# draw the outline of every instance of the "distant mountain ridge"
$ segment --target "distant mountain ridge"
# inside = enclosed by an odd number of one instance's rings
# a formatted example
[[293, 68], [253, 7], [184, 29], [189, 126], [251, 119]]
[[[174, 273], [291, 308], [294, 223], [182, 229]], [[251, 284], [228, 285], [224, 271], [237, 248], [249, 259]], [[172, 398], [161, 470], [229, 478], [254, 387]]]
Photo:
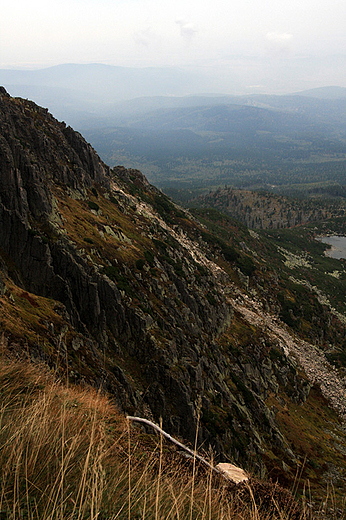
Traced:
[[[220, 104], [260, 105], [265, 97], [270, 101], [268, 107], [278, 105], [277, 99], [285, 98], [285, 96], [236, 95], [223, 94], [220, 87], [216, 88], [217, 80], [205, 74], [177, 68], [161, 68], [157, 67], [137, 68], [123, 67], [100, 64], [62, 64], [56, 66], [35, 70], [0, 69], [0, 83], [16, 96], [33, 99], [42, 106], [48, 106], [55, 116], [66, 121], [80, 129], [96, 124], [98, 126], [119, 125], [119, 114], [127, 117], [137, 111], [145, 112], [162, 108], [205, 106]], [[310, 98], [336, 99], [344, 97], [342, 93], [345, 89], [338, 87], [322, 87], [324, 88], [297, 93], [297, 96], [304, 97], [306, 101]], [[231, 92], [238, 89], [235, 81], [227, 87]]]
[[[69, 91], [78, 91], [85, 99], [92, 96], [95, 106], [118, 102], [124, 100], [147, 95], [182, 95], [200, 91], [200, 78], [197, 74], [178, 68], [157, 68], [153, 67], [141, 68], [134, 68], [114, 66], [99, 64], [63, 64], [48, 68], [36, 70], [22, 70], [0, 69], [0, 83], [9, 89], [15, 89], [15, 96], [22, 89], [22, 96], [25, 96], [25, 88], [37, 89], [37, 94], [43, 88], [47, 96], [51, 88], [67, 89]], [[90, 99], [90, 107], [93, 101]]]
[[343, 184], [346, 178], [346, 98], [334, 99], [320, 99], [298, 95], [282, 96], [256, 95], [258, 96], [222, 97], [142, 98], [129, 101], [123, 106], [110, 107], [108, 114], [95, 119], [91, 118], [82, 124], [83, 132], [110, 165], [121, 164], [142, 169], [152, 182], [163, 189], [180, 190], [184, 188], [195, 190], [214, 189], [228, 184], [235, 187], [268, 189], [272, 186], [279, 186], [331, 182]]
[[338, 99], [346, 97], [346, 88], [338, 86], [327, 86], [325, 87], [320, 87], [312, 89], [301, 91], [296, 93], [296, 95], [307, 97], [313, 97], [323, 99]]

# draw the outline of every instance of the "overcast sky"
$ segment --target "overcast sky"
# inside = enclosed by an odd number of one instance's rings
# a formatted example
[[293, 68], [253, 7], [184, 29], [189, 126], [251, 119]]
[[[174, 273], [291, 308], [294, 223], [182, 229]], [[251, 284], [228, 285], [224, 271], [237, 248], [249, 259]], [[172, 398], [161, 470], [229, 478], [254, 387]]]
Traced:
[[[335, 84], [346, 86], [345, 56], [346, 52], [346, 0], [125, 0], [14, 0], [2, 3], [0, 21], [0, 68], [41, 68], [62, 63], [98, 63], [127, 66], [164, 66], [197, 67], [203, 69], [233, 71], [244, 88], [261, 88], [264, 80], [272, 73], [271, 82], [280, 81], [280, 75], [284, 74], [288, 82], [291, 74], [292, 89], [301, 74], [302, 88]], [[309, 85], [308, 77], [313, 78], [314, 85]]]

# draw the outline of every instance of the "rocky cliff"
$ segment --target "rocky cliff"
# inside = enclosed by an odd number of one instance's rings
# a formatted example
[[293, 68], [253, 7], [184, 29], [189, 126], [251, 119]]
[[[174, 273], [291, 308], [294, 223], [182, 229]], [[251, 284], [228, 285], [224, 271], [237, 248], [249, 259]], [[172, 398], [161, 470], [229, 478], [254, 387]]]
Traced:
[[[312, 472], [318, 443], [327, 423], [339, 428], [338, 416], [319, 388], [322, 384], [318, 378], [309, 377], [302, 340], [279, 319], [280, 302], [275, 295], [280, 288], [276, 273], [250, 251], [257, 241], [245, 228], [228, 228], [229, 233], [242, 233], [241, 246], [217, 235], [189, 213], [178, 207], [146, 180], [140, 172], [119, 167], [109, 169], [80, 135], [32, 102], [10, 97], [3, 88], [0, 92], [0, 289], [1, 327], [7, 348], [16, 355], [43, 361], [71, 383], [93, 384], [110, 393], [123, 411], [162, 421], [166, 430], [193, 443], [198, 423], [198, 440], [207, 450], [210, 443], [219, 458], [251, 465], [253, 470], [268, 471], [284, 481], [290, 481], [305, 454], [309, 425], [315, 424], [319, 405], [328, 410], [309, 446]], [[303, 442], [296, 446], [297, 414], [305, 413], [307, 424], [301, 425]], [[343, 404], [336, 394], [340, 413], [344, 411]]]
[[267, 192], [261, 193], [262, 192], [240, 189], [233, 189], [229, 187], [225, 187], [201, 196], [191, 201], [191, 206], [201, 207], [214, 208], [237, 219], [250, 228], [255, 229], [273, 229], [292, 228], [296, 226], [342, 216], [345, 214], [345, 201], [341, 196], [338, 200], [334, 198], [323, 200], [315, 198], [299, 199], [290, 198]]

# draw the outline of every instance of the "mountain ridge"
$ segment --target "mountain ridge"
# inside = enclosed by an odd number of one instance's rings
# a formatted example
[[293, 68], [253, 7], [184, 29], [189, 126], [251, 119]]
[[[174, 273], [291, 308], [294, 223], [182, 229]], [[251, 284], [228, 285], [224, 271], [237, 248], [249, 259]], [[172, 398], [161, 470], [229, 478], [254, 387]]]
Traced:
[[[257, 471], [268, 471], [287, 484], [294, 478], [296, 465], [307, 450], [313, 462], [317, 447], [302, 430], [303, 442], [295, 447], [293, 426], [298, 408], [304, 410], [310, 426], [316, 418], [314, 407], [319, 402], [325, 407], [316, 427], [316, 443], [321, 442], [326, 423], [339, 428], [339, 418], [327, 401], [332, 397], [323, 381], [331, 368], [325, 359], [316, 374], [309, 376], [308, 365], [299, 360], [298, 354], [342, 337], [343, 323], [319, 302], [314, 292], [298, 285], [282, 287], [277, 274], [260, 255], [271, 245], [237, 223], [221, 216], [216, 217], [227, 238], [215, 233], [200, 219], [179, 207], [146, 180], [140, 172], [119, 166], [111, 169], [102, 163], [90, 145], [78, 134], [32, 102], [12, 97], [0, 90], [1, 139], [0, 144], [1, 181], [0, 186], [1, 257], [0, 300], [2, 311], [1, 326], [8, 348], [19, 355], [45, 361], [52, 369], [69, 375], [71, 382], [90, 384], [109, 392], [123, 411], [140, 413], [159, 422], [161, 416], [165, 429], [193, 443], [198, 428], [198, 442], [211, 445], [219, 457], [254, 465]], [[343, 471], [340, 452], [324, 447], [320, 475], [326, 472], [329, 458]], [[331, 387], [340, 405], [344, 406], [336, 388], [344, 383], [336, 372]], [[323, 320], [335, 321], [335, 328], [319, 336]], [[298, 288], [306, 297], [293, 306], [291, 299], [298, 298]], [[307, 471], [314, 471], [312, 461]], [[296, 324], [296, 331], [287, 325]]]
[[325, 86], [323, 87], [319, 87], [307, 90], [297, 92], [296, 95], [316, 97], [316, 98], [333, 99], [337, 99], [341, 98], [346, 97], [346, 88], [338, 86]]

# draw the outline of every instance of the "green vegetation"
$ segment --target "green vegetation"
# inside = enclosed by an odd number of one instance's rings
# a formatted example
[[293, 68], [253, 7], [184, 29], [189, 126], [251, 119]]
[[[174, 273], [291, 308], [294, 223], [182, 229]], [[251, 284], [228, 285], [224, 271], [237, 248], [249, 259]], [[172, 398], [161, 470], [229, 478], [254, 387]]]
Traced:
[[130, 296], [134, 296], [135, 293], [132, 287], [127, 278], [122, 272], [120, 266], [114, 265], [116, 266], [108, 266], [103, 269], [104, 274], [106, 274], [109, 278], [115, 282], [119, 290], [124, 292]]
[[[303, 338], [318, 344], [328, 352], [330, 343], [337, 346], [330, 354], [337, 365], [341, 365], [346, 346], [343, 338], [345, 326], [335, 318], [331, 324], [330, 311], [346, 314], [346, 277], [345, 262], [328, 257], [324, 254], [326, 246], [316, 239], [318, 232], [336, 229], [335, 221], [340, 230], [345, 224], [345, 218], [329, 222], [330, 228], [325, 220], [319, 227], [314, 224], [287, 229], [271, 230], [258, 230], [251, 234], [242, 224], [214, 209], [206, 208], [196, 208], [191, 211], [209, 230], [202, 233], [202, 237], [216, 254], [222, 254], [227, 261], [225, 243], [236, 252], [230, 264], [249, 277], [249, 290], [254, 291], [259, 297], [272, 305], [272, 313], [278, 313], [280, 318]], [[227, 269], [227, 264], [222, 265]]]
[[[309, 480], [311, 485], [315, 490], [315, 496], [324, 496], [323, 481], [331, 465], [339, 465], [344, 468], [345, 460], [341, 446], [345, 438], [342, 426], [338, 417], [328, 406], [317, 387], [313, 387], [306, 402], [298, 405], [283, 396], [281, 401], [271, 397], [266, 404], [275, 408], [278, 424], [287, 432], [287, 436], [290, 446], [294, 447], [297, 453], [304, 457], [304, 465], [301, 469]], [[337, 499], [341, 500], [340, 505], [344, 515], [345, 513], [345, 503], [344, 486], [341, 480], [333, 492], [337, 494]], [[322, 436], [320, 428], [322, 423], [326, 425]]]
[[[87, 132], [87, 136], [108, 164], [121, 163], [128, 167], [140, 169], [152, 183], [161, 188], [176, 200], [184, 202], [198, 195], [226, 185], [242, 188], [266, 189], [291, 195], [321, 197], [338, 197], [344, 193], [346, 164], [345, 128], [344, 124], [345, 104], [341, 102], [339, 106], [327, 101], [321, 102], [313, 108], [309, 100], [288, 98], [267, 96], [264, 102], [267, 108], [246, 105], [246, 99], [232, 102], [245, 103], [244, 107], [230, 103], [217, 106], [188, 107], [167, 109], [142, 115], [134, 120], [129, 116], [128, 127], [99, 129]], [[259, 99], [251, 99], [250, 104], [258, 103]]]
[[[103, 389], [127, 411], [152, 416], [193, 443], [194, 435], [207, 451], [211, 444], [219, 455], [276, 480], [302, 494], [305, 478], [311, 479], [312, 496], [327, 500], [320, 484], [331, 472], [340, 504], [344, 496], [345, 434], [332, 407], [333, 399], [344, 397], [337, 378], [344, 375], [345, 331], [344, 301], [345, 275], [341, 262], [332, 263], [323, 256], [323, 246], [315, 242], [316, 229], [299, 226], [286, 230], [256, 232], [213, 209], [195, 210], [193, 218], [147, 182], [140, 172], [119, 166], [93, 186], [95, 155], [83, 160], [85, 146], [79, 136], [73, 153], [50, 153], [38, 178], [36, 169], [26, 169], [33, 176], [27, 187], [35, 189], [23, 214], [32, 230], [28, 233], [14, 210], [10, 226], [4, 230], [2, 245], [6, 250], [0, 260], [1, 330], [0, 389], [1, 394], [0, 451], [2, 473], [0, 481], [0, 516], [49, 519], [156, 518], [233, 518], [294, 520], [291, 508], [282, 512], [282, 498], [290, 494], [266, 481], [267, 490], [279, 490], [275, 497], [253, 486], [235, 490], [213, 478], [192, 460], [183, 460], [172, 448], [129, 426], [102, 394]], [[266, 218], [281, 225], [285, 217], [290, 227], [305, 220], [298, 202], [296, 209], [281, 198], [247, 192], [238, 207], [253, 218], [252, 211], [271, 213]], [[19, 368], [9, 357], [46, 362], [51, 370], [51, 379], [28, 364]], [[318, 369], [316, 378], [331, 403], [325, 402], [317, 388], [310, 392], [310, 367]], [[35, 145], [26, 158], [40, 165], [42, 149], [35, 151], [40, 135], [28, 142]], [[213, 128], [197, 134], [201, 141], [229, 131]], [[221, 124], [222, 108], [212, 112], [215, 125]], [[26, 289], [52, 295], [61, 303], [33, 294]], [[323, 360], [323, 351], [334, 361], [337, 371]], [[44, 129], [44, 112], [34, 122]], [[56, 135], [53, 118], [49, 118], [52, 139]], [[58, 159], [59, 167], [51, 169], [50, 157]], [[59, 176], [60, 166], [68, 168], [70, 174]], [[25, 371], [19, 386], [16, 369]], [[8, 150], [15, 150], [17, 139], [14, 135]], [[48, 194], [54, 193], [52, 214]], [[88, 394], [88, 383], [99, 389]], [[202, 491], [199, 499], [194, 492], [200, 484]], [[79, 153], [86, 177], [76, 159]], [[7, 367], [1, 380], [2, 361]], [[16, 221], [20, 234], [13, 236]], [[80, 390], [72, 382], [82, 383]], [[71, 139], [72, 129], [65, 129]], [[314, 205], [306, 202], [307, 211]]]
[[154, 265], [154, 256], [152, 252], [148, 250], [147, 250], [145, 251], [144, 252], [144, 256], [146, 260], [151, 267]]
[[137, 269], [142, 270], [145, 264], [145, 260], [143, 259], [138, 259], [135, 264], [136, 264]]
[[311, 291], [302, 285], [294, 284], [287, 280], [285, 291], [278, 292], [278, 300], [281, 306], [281, 312], [280, 317], [284, 322], [295, 330], [300, 330], [304, 321], [312, 323], [316, 317], [323, 314], [323, 307], [318, 301], [317, 297]]

